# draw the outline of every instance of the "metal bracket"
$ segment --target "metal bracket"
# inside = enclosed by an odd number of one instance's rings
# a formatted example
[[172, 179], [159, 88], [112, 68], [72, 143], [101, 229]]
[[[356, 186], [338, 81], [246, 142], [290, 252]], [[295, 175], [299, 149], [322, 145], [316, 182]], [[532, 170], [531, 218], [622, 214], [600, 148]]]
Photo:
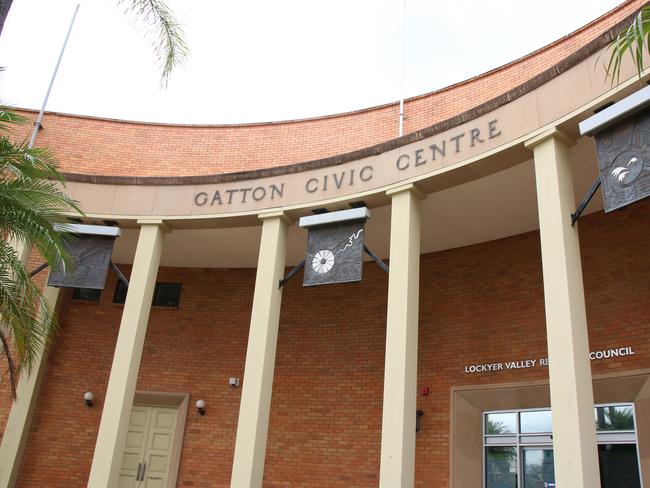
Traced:
[[[110, 264], [112, 269], [119, 279], [125, 286], [129, 287], [129, 281], [113, 261], [111, 259]], [[29, 277], [33, 277], [48, 267], [48, 263], [43, 263], [32, 271], [31, 271]]]
[[367, 248], [367, 247], [364, 243], [364, 251], [378, 264], [381, 269], [387, 273], [389, 273], [389, 268], [380, 258]]
[[129, 282], [122, 272], [119, 269], [112, 260], [110, 260], [110, 264], [112, 269], [117, 276], [120, 281], [128, 288], [129, 284]]
[[578, 206], [575, 212], [571, 214], [571, 226], [573, 227], [589, 203], [598, 189], [601, 185], [600, 175], [592, 185], [591, 188]]
[[280, 288], [290, 280], [299, 270], [303, 268], [305, 264], [305, 260], [303, 259], [300, 263], [293, 268], [286, 276], [279, 281], [279, 288]]
[[48, 263], [47, 262], [42, 264], [30, 272], [29, 276], [32, 277], [33, 277], [48, 267]]

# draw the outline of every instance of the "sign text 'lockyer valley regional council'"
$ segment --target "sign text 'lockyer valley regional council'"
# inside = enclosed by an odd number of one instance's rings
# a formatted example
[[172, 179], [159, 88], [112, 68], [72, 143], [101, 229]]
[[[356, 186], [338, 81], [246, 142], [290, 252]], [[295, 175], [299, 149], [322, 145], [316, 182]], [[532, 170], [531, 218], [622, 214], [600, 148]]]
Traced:
[[[399, 172], [406, 172], [414, 168], [419, 168], [435, 162], [441, 162], [446, 156], [463, 152], [464, 149], [478, 146], [501, 135], [501, 131], [498, 127], [498, 119], [487, 121], [484, 127], [475, 127], [452, 136], [398, 155], [393, 163]], [[280, 200], [284, 197], [285, 185], [279, 177], [276, 181], [256, 186], [243, 186], [199, 192], [194, 195], [194, 204], [199, 207], [216, 207], [235, 204], [257, 203], [262, 204], [267, 203], [280, 204], [275, 200]], [[374, 164], [366, 163], [359, 166], [316, 176], [306, 178], [303, 185], [303, 191], [307, 194], [329, 196], [348, 187], [366, 183], [371, 183], [374, 177], [375, 169]]]
[[[508, 370], [515, 370], [549, 366], [549, 358], [540, 358], [538, 359], [528, 359], [513, 361], [465, 365], [464, 370], [464, 374], [490, 373]], [[604, 360], [636, 355], [633, 348], [628, 346], [589, 352], [589, 360]]]

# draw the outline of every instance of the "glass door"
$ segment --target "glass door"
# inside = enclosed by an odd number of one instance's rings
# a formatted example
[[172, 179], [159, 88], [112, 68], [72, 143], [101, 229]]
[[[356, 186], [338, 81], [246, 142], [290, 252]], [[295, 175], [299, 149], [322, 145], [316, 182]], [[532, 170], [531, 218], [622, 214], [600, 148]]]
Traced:
[[554, 469], [553, 460], [553, 450], [549, 447], [545, 448], [537, 447], [523, 447], [521, 453], [523, 488], [551, 488], [555, 487]]

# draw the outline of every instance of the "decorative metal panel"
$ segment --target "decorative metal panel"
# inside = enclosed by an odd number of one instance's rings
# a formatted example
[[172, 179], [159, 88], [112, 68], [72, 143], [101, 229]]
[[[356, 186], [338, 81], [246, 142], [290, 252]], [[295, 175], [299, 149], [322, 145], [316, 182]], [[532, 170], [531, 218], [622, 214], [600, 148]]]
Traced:
[[607, 212], [629, 205], [650, 195], [650, 111], [645, 111], [631, 118], [615, 125], [597, 134], [596, 140], [605, 210]]
[[305, 262], [303, 286], [309, 286], [358, 281], [362, 280], [362, 270], [364, 243], [363, 235], [366, 219], [358, 220], [314, 227], [309, 228], [307, 251]]
[[48, 286], [99, 289], [104, 289], [115, 238], [98, 236], [79, 235], [64, 244], [72, 258], [73, 264], [72, 268], [66, 271], [59, 269], [52, 269], [48, 281]]

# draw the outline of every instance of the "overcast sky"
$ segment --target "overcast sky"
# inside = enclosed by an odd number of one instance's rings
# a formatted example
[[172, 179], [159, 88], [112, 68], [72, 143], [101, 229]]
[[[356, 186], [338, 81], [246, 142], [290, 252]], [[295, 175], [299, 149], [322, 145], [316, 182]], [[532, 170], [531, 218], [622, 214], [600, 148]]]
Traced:
[[[294, 119], [354, 110], [398, 100], [401, 92], [401, 37], [403, 0], [168, 0], [170, 5], [184, 26], [191, 54], [188, 64], [172, 74], [167, 90], [159, 88], [160, 72], [151, 48], [142, 31], [136, 30], [116, 0], [83, 0], [47, 109], [54, 111], [136, 120], [187, 123], [234, 123]], [[407, 97], [429, 92], [500, 66], [560, 38], [621, 3], [605, 0], [546, 0], [542, 2], [515, 0], [472, 1], [407, 0], [405, 92]], [[0, 65], [7, 68], [0, 76], [0, 100], [14, 106], [40, 108], [77, 0], [15, 0], [0, 39]]]

